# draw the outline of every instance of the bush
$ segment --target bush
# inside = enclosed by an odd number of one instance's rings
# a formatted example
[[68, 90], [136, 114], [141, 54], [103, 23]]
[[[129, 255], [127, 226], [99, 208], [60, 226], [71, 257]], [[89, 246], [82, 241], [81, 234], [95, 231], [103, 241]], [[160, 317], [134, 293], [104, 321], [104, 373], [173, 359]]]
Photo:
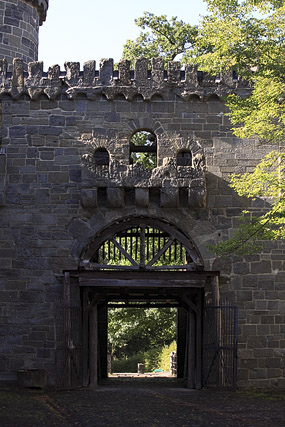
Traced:
[[145, 371], [147, 372], [151, 372], [154, 370], [159, 368], [160, 360], [160, 356], [161, 348], [153, 348], [144, 353], [145, 357]]
[[170, 345], [166, 346], [163, 347], [161, 351], [159, 356], [160, 358], [160, 369], [163, 369], [163, 371], [169, 371], [169, 365], [170, 353], [173, 351], [177, 351], [177, 346], [176, 341], [173, 341]]
[[171, 351], [176, 351], [176, 343], [174, 340], [170, 345], [162, 347], [156, 348], [151, 349], [145, 352], [140, 352], [132, 356], [124, 358], [118, 359], [114, 359], [112, 362], [112, 372], [119, 373], [136, 373], [137, 369], [138, 363], [143, 363], [145, 366], [145, 372], [151, 372], [157, 369], [161, 369], [164, 371], [169, 371], [169, 360]]
[[132, 356], [120, 359], [114, 359], [112, 362], [112, 372], [119, 373], [136, 373], [137, 371], [137, 367], [138, 363], [145, 363], [145, 357], [144, 353], [140, 352]]

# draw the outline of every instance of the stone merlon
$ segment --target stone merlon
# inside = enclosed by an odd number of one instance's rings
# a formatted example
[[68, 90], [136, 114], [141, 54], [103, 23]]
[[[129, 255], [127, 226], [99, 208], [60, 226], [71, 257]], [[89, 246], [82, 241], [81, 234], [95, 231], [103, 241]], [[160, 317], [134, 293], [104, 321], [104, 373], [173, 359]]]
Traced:
[[118, 70], [114, 70], [112, 59], [101, 59], [98, 71], [94, 60], [84, 63], [82, 72], [78, 62], [65, 62], [65, 72], [61, 72], [60, 68], [57, 64], [49, 68], [47, 72], [43, 72], [43, 62], [29, 62], [28, 71], [24, 73], [24, 66], [21, 59], [14, 58], [12, 72], [7, 72], [7, 63], [5, 59], [0, 61], [0, 96], [9, 95], [16, 100], [25, 95], [29, 95], [31, 99], [36, 99], [44, 93], [50, 100], [64, 93], [68, 98], [73, 99], [78, 95], [84, 94], [87, 98], [93, 100], [99, 95], [104, 95], [109, 101], [123, 95], [125, 99], [130, 101], [137, 95], [141, 95], [144, 100], [150, 100], [155, 96], [159, 95], [163, 100], [172, 99], [174, 95], [186, 101], [194, 97], [206, 100], [212, 96], [219, 98], [226, 96], [230, 93], [237, 93], [241, 95], [247, 95], [251, 89], [242, 80], [235, 78], [232, 71], [221, 75], [217, 78], [201, 72], [194, 66], [188, 65], [182, 70], [179, 62], [168, 62], [166, 70], [162, 58], [152, 58], [151, 63], [151, 69], [148, 68], [148, 61], [144, 58], [138, 59], [135, 64], [134, 70], [131, 70], [129, 61], [125, 60], [119, 63]]

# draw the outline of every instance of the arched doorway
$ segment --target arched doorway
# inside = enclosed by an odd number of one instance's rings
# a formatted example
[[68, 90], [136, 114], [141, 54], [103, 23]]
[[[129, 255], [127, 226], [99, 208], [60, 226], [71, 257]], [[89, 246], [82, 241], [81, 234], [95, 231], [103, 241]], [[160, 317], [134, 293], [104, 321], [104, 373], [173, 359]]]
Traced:
[[[170, 307], [178, 307], [178, 375], [187, 377], [187, 383], [190, 388], [201, 388], [201, 359], [202, 311], [204, 292], [204, 286], [208, 276], [204, 272], [202, 257], [191, 239], [180, 230], [168, 222], [146, 217], [130, 217], [117, 222], [105, 228], [93, 238], [83, 254], [81, 266], [85, 269], [80, 273], [79, 284], [84, 292], [88, 292], [92, 320], [90, 324], [89, 349], [89, 361], [93, 360], [92, 367], [89, 371], [89, 383], [94, 385], [99, 377], [105, 377], [107, 373], [107, 364], [106, 309], [109, 303], [122, 302], [126, 307], [138, 303], [151, 307], [156, 307], [167, 301]], [[97, 359], [94, 353], [100, 354]], [[99, 336], [97, 344], [95, 342]]]
[[[100, 348], [95, 349], [99, 354], [99, 376], [104, 378], [107, 374], [107, 354], [106, 317], [108, 304], [116, 302], [123, 303], [125, 307], [134, 307], [135, 303], [143, 304], [142, 308], [147, 307], [158, 307], [167, 301], [168, 307], [178, 307], [178, 373], [180, 377], [185, 376], [189, 378], [188, 384], [192, 387], [197, 386], [196, 376], [196, 361], [201, 351], [201, 342], [196, 339], [195, 323], [201, 325], [201, 315], [203, 299], [203, 264], [201, 256], [192, 241], [181, 231], [167, 222], [148, 218], [141, 217], [126, 219], [115, 223], [101, 231], [99, 235], [95, 236], [83, 255], [83, 265], [86, 272], [85, 277], [81, 273], [80, 286], [89, 288], [89, 295], [93, 292], [91, 297], [93, 310], [97, 310], [98, 322], [98, 330], [93, 333], [99, 336]], [[192, 354], [192, 365], [187, 365], [185, 354], [185, 348], [188, 344], [189, 336], [187, 323], [191, 321], [192, 332], [191, 345], [187, 351]], [[199, 277], [193, 278], [196, 271]], [[95, 377], [91, 382], [97, 382]]]
[[[152, 308], [166, 302], [169, 306], [178, 308], [178, 377], [185, 377], [189, 388], [202, 388], [202, 344], [203, 312], [205, 289], [218, 276], [218, 272], [204, 270], [203, 260], [193, 241], [182, 231], [168, 222], [146, 217], [129, 217], [111, 224], [95, 235], [82, 255], [82, 259], [78, 270], [65, 272], [65, 297], [70, 299], [70, 280], [76, 280], [80, 290], [82, 308], [81, 327], [81, 355], [77, 369], [80, 373], [79, 383], [84, 386], [96, 386], [99, 379], [107, 376], [107, 308], [110, 303], [123, 303], [125, 307], [139, 303]], [[66, 335], [72, 343], [72, 325]], [[72, 324], [70, 315], [65, 325]], [[66, 366], [68, 371], [71, 362]]]

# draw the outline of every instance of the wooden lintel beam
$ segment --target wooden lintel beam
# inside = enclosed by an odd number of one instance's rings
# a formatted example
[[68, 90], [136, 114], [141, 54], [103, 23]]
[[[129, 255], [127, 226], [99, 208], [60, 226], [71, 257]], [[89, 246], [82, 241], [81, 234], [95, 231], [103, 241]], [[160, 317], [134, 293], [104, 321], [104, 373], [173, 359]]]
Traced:
[[97, 287], [126, 288], [124, 287], [139, 288], [173, 288], [202, 287], [205, 285], [199, 282], [191, 283], [189, 281], [175, 280], [131, 280], [109, 279], [96, 279], [80, 278], [79, 284], [80, 286]]
[[165, 303], [159, 304], [155, 303], [145, 304], [138, 304], [134, 303], [130, 304], [115, 304], [111, 303], [113, 304], [108, 304], [108, 308], [178, 308], [181, 306], [178, 304], [163, 304]]
[[142, 145], [138, 145], [131, 144], [130, 149], [131, 147], [131, 152], [144, 153], [156, 153], [157, 147], [156, 149], [156, 144], [150, 146]]
[[78, 270], [74, 271], [70, 270], [72, 271], [68, 271], [72, 277], [87, 278], [111, 278], [124, 279], [128, 280], [131, 276], [132, 279], [141, 279], [145, 280], [152, 279], [166, 279], [187, 280], [191, 281], [206, 280], [211, 277], [219, 276], [221, 272], [217, 271], [205, 271], [201, 270], [191, 271], [152, 271], [146, 270], [142, 271], [138, 270], [127, 271], [117, 270], [119, 271], [95, 270]]

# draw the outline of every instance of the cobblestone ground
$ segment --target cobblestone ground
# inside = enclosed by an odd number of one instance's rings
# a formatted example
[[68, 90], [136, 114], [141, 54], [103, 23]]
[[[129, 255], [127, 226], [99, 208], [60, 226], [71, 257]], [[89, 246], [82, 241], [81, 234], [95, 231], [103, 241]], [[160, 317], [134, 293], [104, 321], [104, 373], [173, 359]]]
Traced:
[[238, 391], [188, 390], [175, 380], [169, 379], [159, 382], [137, 379], [130, 380], [118, 379], [109, 381], [94, 390], [84, 389], [57, 392], [50, 391], [22, 389], [13, 384], [0, 383], [0, 426], [6, 427], [49, 426], [110, 426], [114, 427], [121, 426], [131, 427], [144, 426], [217, 426], [221, 427], [226, 426], [265, 426], [278, 427], [285, 426], [285, 392], [247, 391]]

